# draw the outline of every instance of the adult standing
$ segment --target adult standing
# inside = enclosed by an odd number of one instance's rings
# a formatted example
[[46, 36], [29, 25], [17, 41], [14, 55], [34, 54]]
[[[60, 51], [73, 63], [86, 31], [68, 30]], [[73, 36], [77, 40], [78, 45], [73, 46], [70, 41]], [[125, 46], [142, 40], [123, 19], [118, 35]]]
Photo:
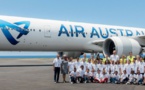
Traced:
[[129, 76], [131, 74], [131, 70], [133, 70], [132, 65], [131, 67], [131, 62], [132, 61], [128, 60], [128, 64], [125, 65], [126, 72]]
[[87, 70], [88, 68], [90, 72], [92, 72], [93, 66], [91, 62], [91, 58], [89, 58], [88, 61], [87, 66]]
[[53, 64], [54, 76], [54, 82], [57, 83], [59, 82], [60, 69], [62, 61], [59, 55], [58, 54], [54, 60], [53, 59]]
[[140, 73], [143, 75], [144, 73], [144, 66], [143, 59], [144, 58], [140, 57], [140, 62], [138, 66], [139, 66]]
[[[123, 56], [120, 58], [120, 64], [125, 64], [126, 62], [126, 60], [125, 55], [121, 55]], [[130, 60], [130, 59], [129, 58], [129, 60]]]
[[140, 64], [140, 56], [138, 55], [136, 55], [136, 61], [135, 61], [138, 67]]
[[110, 56], [110, 60], [116, 62], [119, 60], [119, 56], [116, 54], [116, 50], [114, 50], [112, 55]]
[[68, 66], [69, 68], [67, 58], [64, 54], [63, 59], [61, 65], [61, 71], [64, 84], [65, 82], [66, 84], [66, 74], [68, 74]]
[[86, 71], [87, 65], [87, 63], [85, 59], [83, 57], [81, 64], [82, 65], [84, 66], [84, 71]]
[[132, 55], [132, 52], [129, 52], [129, 55], [127, 56], [127, 60], [130, 60], [131, 63], [133, 63], [135, 56]]
[[80, 69], [81, 63], [79, 58], [78, 57], [74, 63], [74, 65], [78, 72]]
[[94, 64], [95, 59], [93, 53], [91, 56], [91, 63]]
[[73, 58], [71, 56], [69, 59], [68, 66], [69, 72], [70, 74], [73, 70], [74, 72], [74, 65]]
[[83, 55], [82, 62], [84, 58], [85, 62], [87, 62], [87, 57], [85, 52]]
[[105, 62], [109, 60], [110, 62], [110, 59], [108, 55], [105, 55], [105, 58], [103, 58], [103, 64], [105, 64]]
[[91, 71], [97, 72], [98, 69], [97, 64], [97, 59], [96, 61], [95, 59], [94, 64], [92, 64], [93, 70]]

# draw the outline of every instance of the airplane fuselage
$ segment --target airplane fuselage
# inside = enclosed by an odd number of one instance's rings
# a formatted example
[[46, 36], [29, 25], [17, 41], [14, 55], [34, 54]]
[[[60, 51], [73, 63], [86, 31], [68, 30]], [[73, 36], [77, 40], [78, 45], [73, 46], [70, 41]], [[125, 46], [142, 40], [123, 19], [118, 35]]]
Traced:
[[97, 52], [101, 52], [103, 48], [98, 45], [93, 45], [91, 42], [95, 40], [102, 40], [106, 39], [110, 37], [115, 37], [113, 36], [120, 37], [124, 36], [127, 37], [131, 37], [143, 35], [145, 34], [145, 29], [139, 28], [126, 27], [116, 26], [107, 25], [95, 24], [81, 23], [65, 21], [57, 21], [53, 20], [37, 19], [30, 18], [14, 17], [4, 16], [0, 16], [0, 50], [3, 51], [82, 51], [80, 52], [87, 51], [91, 51], [93, 48], [93, 51]]

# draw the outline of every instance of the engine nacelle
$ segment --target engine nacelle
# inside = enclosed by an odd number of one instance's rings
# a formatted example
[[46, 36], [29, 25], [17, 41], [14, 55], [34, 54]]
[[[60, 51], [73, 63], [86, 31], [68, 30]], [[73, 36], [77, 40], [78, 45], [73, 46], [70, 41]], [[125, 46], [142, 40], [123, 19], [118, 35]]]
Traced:
[[80, 55], [84, 54], [81, 52], [59, 52], [57, 53], [61, 56], [66, 55], [67, 57], [71, 57], [75, 58], [80, 57]]
[[113, 52], [113, 50], [116, 50], [118, 55], [121, 56], [124, 54], [124, 55], [128, 55], [130, 51], [131, 52], [132, 52], [133, 55], [137, 55], [140, 54], [141, 50], [141, 47], [139, 43], [135, 40], [130, 38], [124, 37], [113, 37], [106, 39], [104, 43], [103, 44], [103, 52], [105, 55], [109, 55], [110, 56]]

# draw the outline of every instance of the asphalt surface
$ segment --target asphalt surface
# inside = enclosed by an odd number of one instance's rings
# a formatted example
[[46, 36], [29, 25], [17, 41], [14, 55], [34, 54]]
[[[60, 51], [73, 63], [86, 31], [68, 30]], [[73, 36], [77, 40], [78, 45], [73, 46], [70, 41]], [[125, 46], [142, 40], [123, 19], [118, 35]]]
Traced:
[[[126, 85], [104, 84], [98, 84], [94, 83], [84, 84], [73, 84], [73, 85], [69, 83], [62, 83], [61, 75], [60, 78], [60, 83], [55, 84], [53, 81], [53, 72], [51, 64], [52, 64], [52, 59], [0, 59], [0, 66], [4, 66], [2, 67], [0, 67], [0, 90], [145, 90], [145, 86], [135, 85]], [[68, 76], [67, 79], [68, 81]], [[14, 67], [11, 67], [12, 66]]]

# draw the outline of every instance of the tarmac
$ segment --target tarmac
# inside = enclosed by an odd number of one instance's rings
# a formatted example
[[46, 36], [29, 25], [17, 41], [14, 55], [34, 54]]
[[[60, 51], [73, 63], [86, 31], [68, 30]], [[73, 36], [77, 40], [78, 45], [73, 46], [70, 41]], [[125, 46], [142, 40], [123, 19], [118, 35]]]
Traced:
[[[145, 90], [145, 86], [137, 85], [126, 85], [118, 84], [120, 85], [112, 84], [100, 84], [94, 83], [82, 84], [78, 84], [62, 83], [62, 79], [60, 74], [60, 83], [54, 83], [53, 80], [53, 72], [52, 63], [53, 59], [33, 59], [29, 58], [27, 59], [0, 59], [0, 90]], [[69, 81], [68, 76], [67, 77], [67, 81]]]

